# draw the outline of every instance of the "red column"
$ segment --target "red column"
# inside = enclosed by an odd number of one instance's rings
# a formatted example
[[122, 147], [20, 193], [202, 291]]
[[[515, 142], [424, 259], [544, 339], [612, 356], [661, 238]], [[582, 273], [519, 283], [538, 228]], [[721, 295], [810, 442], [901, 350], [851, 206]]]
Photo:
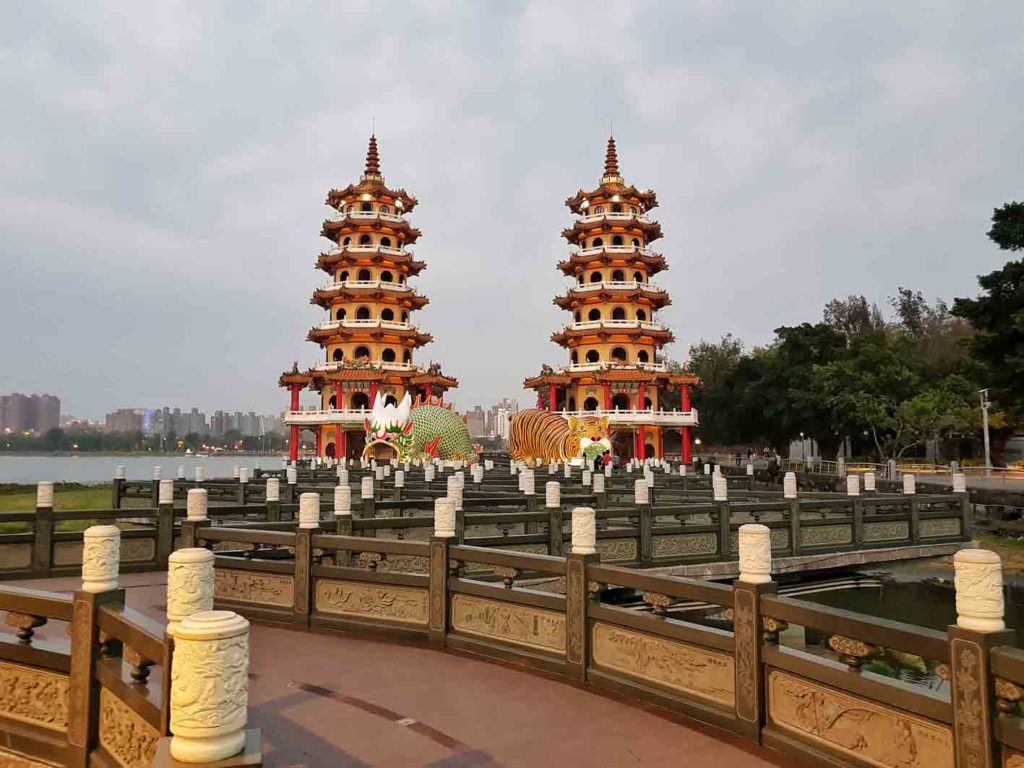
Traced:
[[347, 458], [347, 436], [341, 424], [337, 424], [336, 451], [336, 457], [340, 460]]
[[638, 401], [637, 410], [645, 410], [645, 403], [644, 403], [646, 396], [647, 386], [645, 382], [639, 384]]
[[646, 431], [644, 426], [640, 426], [638, 430], [638, 440], [640, 449], [639, 452], [639, 458], [642, 460], [646, 458]]
[[371, 383], [370, 394], [370, 408], [372, 408], [376, 399], [379, 387], [378, 382], [375, 381]]
[[[290, 460], [294, 462], [298, 459], [299, 439], [299, 429], [298, 425], [292, 424], [290, 431], [290, 443], [289, 450]], [[291, 393], [290, 410], [295, 411], [299, 410], [299, 399], [300, 389], [299, 385], [292, 385], [290, 389]]]
[[[681, 431], [682, 445], [682, 457], [683, 463], [688, 464], [691, 462], [691, 438], [689, 426], [684, 426]], [[680, 388], [681, 398], [681, 410], [685, 413], [689, 413], [691, 409], [689, 386], [683, 384]]]
[[603, 385], [604, 403], [604, 409], [607, 411], [612, 409], [611, 387], [609, 382], [605, 382]]
[[549, 410], [553, 412], [557, 410], [557, 389], [555, 384], [549, 384], [549, 390], [548, 394], [549, 404]]
[[315, 456], [320, 457], [322, 450], [322, 441], [323, 431], [322, 427], [318, 426], [315, 435]]
[[657, 437], [657, 458], [662, 459], [664, 458], [663, 439], [663, 429], [659, 429]]
[[543, 409], [544, 406], [543, 401], [543, 397], [542, 393], [539, 388], [537, 391], [537, 409]]

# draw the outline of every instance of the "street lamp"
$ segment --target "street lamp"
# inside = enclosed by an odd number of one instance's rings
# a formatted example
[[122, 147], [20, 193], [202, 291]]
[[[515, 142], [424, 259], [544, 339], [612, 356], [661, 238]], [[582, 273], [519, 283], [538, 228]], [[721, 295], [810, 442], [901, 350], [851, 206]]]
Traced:
[[799, 434], [800, 438], [801, 456], [801, 461], [806, 461], [805, 433], [802, 430]]
[[978, 391], [979, 392], [983, 423], [983, 430], [985, 461], [986, 475], [990, 474], [991, 466], [990, 439], [989, 431], [988, 412], [990, 405], [988, 394], [989, 389], [985, 388]]

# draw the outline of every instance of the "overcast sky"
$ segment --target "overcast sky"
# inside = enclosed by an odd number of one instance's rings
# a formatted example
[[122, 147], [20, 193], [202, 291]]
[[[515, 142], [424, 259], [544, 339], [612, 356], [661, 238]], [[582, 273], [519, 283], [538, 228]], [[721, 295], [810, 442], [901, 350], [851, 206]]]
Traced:
[[1024, 19], [1019, 2], [748, 2], [536, 2], [238, 3], [39, 2], [4, 4], [0, 19], [0, 391], [51, 392], [62, 397], [64, 412], [97, 418], [112, 407], [173, 405], [275, 411], [287, 403], [275, 380], [282, 369], [320, 359], [304, 333], [323, 313], [308, 303], [312, 288], [327, 277], [314, 269], [326, 190], [358, 180], [374, 116], [385, 178], [421, 199], [410, 220], [424, 232], [415, 252], [430, 265], [415, 283], [432, 301], [415, 319], [436, 338], [416, 360], [439, 360], [462, 384], [453, 397], [459, 408], [520, 396], [522, 378], [567, 357], [547, 337], [569, 317], [550, 303], [568, 284], [554, 266], [568, 251], [558, 232], [571, 221], [563, 199], [598, 182], [611, 121], [626, 182], [657, 190], [669, 270], [657, 277], [675, 302], [661, 314], [678, 337], [669, 354], [684, 359], [692, 342], [732, 332], [751, 344], [766, 342], [776, 326], [818, 320], [825, 300], [858, 292], [882, 304], [901, 284], [944, 299], [975, 293], [975, 277], [1007, 260], [985, 237], [992, 208], [1024, 194]]

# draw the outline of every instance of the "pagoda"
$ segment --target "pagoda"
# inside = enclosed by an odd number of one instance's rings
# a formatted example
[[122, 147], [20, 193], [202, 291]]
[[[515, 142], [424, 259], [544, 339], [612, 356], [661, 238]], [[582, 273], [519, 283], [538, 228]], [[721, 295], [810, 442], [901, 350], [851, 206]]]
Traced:
[[[370, 137], [364, 173], [357, 184], [329, 191], [325, 203], [333, 209], [331, 217], [324, 221], [321, 233], [332, 245], [318, 256], [315, 267], [327, 273], [329, 281], [313, 291], [311, 302], [327, 311], [324, 320], [309, 331], [306, 339], [321, 346], [324, 361], [303, 372], [296, 366], [281, 375], [278, 385], [290, 389], [290, 407], [284, 422], [290, 425], [290, 460], [298, 459], [299, 428], [312, 430], [316, 437], [316, 455], [322, 458], [359, 457], [365, 443], [365, 422], [378, 393], [389, 403], [399, 403], [407, 392], [415, 403], [439, 399], [447, 389], [459, 386], [457, 380], [444, 375], [437, 363], [421, 369], [413, 361], [414, 352], [433, 339], [412, 322], [412, 313], [428, 304], [428, 299], [415, 291], [407, 282], [427, 267], [409, 249], [422, 234], [405, 219], [419, 201], [402, 189], [389, 189], [381, 172], [376, 137]], [[307, 387], [319, 393], [319, 410], [299, 410], [299, 393]]]
[[[662, 236], [661, 225], [647, 216], [657, 206], [656, 193], [626, 184], [620, 173], [614, 137], [608, 140], [604, 171], [597, 189], [578, 192], [565, 203], [576, 217], [573, 225], [562, 232], [572, 249], [570, 255], [556, 266], [574, 283], [567, 293], [554, 299], [554, 304], [572, 314], [571, 322], [550, 338], [569, 352], [568, 365], [558, 370], [544, 365], [540, 375], [524, 380], [524, 387], [538, 392], [538, 406], [570, 416], [606, 416], [614, 433], [614, 453], [622, 458], [663, 458], [668, 452], [690, 462], [690, 429], [698, 423], [697, 412], [690, 405], [690, 387], [699, 381], [695, 375], [673, 370], [657, 358], [660, 349], [674, 339], [672, 332], [658, 320], [658, 311], [671, 303], [667, 292], [650, 281], [653, 276], [667, 268], [665, 257], [648, 246]], [[665, 401], [678, 401], [678, 406], [670, 409]]]

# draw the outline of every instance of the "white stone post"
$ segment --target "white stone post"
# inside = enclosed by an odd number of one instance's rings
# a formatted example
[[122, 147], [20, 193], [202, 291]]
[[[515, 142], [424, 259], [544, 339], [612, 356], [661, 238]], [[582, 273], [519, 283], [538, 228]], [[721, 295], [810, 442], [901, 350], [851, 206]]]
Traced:
[[391, 476], [392, 472], [392, 465], [383, 465], [383, 478], [387, 478]]
[[394, 475], [394, 488], [403, 488], [405, 484], [405, 472], [402, 470], [395, 470]]
[[374, 479], [378, 482], [382, 482], [385, 477], [384, 465], [378, 465], [374, 470]]
[[266, 481], [265, 491], [267, 502], [278, 502], [280, 498], [280, 482], [278, 478], [274, 477], [269, 477]]
[[1003, 586], [1000, 558], [995, 552], [978, 549], [962, 549], [954, 557], [957, 625], [962, 628], [982, 632], [1000, 631], [1005, 628]]
[[350, 487], [347, 484], [334, 486], [334, 513], [336, 516], [341, 515], [350, 515], [352, 511], [352, 496]]
[[864, 473], [864, 490], [874, 492], [876, 489], [876, 476], [874, 472], [869, 471]]
[[644, 505], [649, 504], [649, 489], [645, 480], [641, 479], [637, 479], [634, 484], [634, 503], [637, 505]]
[[52, 482], [48, 481], [40, 481], [37, 485], [37, 495], [36, 508], [52, 508], [54, 504], [54, 487]]
[[208, 763], [229, 758], [239, 753], [244, 746], [248, 704], [249, 622], [232, 611], [209, 610], [196, 613], [184, 618], [176, 628], [171, 677], [170, 707], [171, 755], [175, 760], [187, 763]]
[[546, 508], [560, 508], [560, 484], [556, 481], [548, 481], [545, 486], [545, 504]]
[[605, 493], [605, 475], [599, 473], [592, 476], [592, 489], [593, 493]]
[[707, 475], [711, 474], [710, 464], [706, 463], [703, 466], [703, 475]]
[[847, 475], [846, 482], [846, 491], [848, 496], [860, 496], [860, 481], [859, 476], [855, 474]]
[[181, 620], [188, 616], [201, 611], [213, 610], [214, 584], [214, 553], [204, 548], [183, 548], [170, 554], [168, 560], [167, 605], [166, 611], [167, 621], [167, 633], [173, 636]]
[[746, 476], [753, 477], [755, 473], [755, 469], [753, 463], [747, 463], [746, 468]]
[[571, 465], [567, 460], [563, 466], [563, 478], [570, 479], [572, 475]]
[[605, 477], [611, 477], [612, 473], [612, 464], [613, 463], [609, 462], [604, 465], [603, 473]]
[[524, 477], [525, 477], [523, 493], [528, 496], [534, 496], [536, 491], [534, 469], [528, 469], [523, 472]]
[[286, 480], [289, 485], [297, 485], [298, 479], [297, 468], [291, 465], [286, 471]]
[[174, 481], [170, 479], [160, 479], [158, 487], [158, 505], [168, 505], [173, 504], [174, 492]]
[[194, 476], [195, 482], [205, 482], [206, 478], [206, 471], [205, 466], [196, 466], [194, 472]]
[[154, 466], [153, 471], [153, 480], [160, 480], [162, 477], [161, 466]]
[[186, 480], [186, 469], [184, 465], [179, 465], [177, 469], [177, 479], [182, 480]]
[[86, 529], [83, 535], [82, 591], [96, 593], [112, 590], [118, 587], [121, 530], [114, 525], [97, 525]]
[[348, 485], [349, 481], [349, 471], [345, 468], [343, 466], [339, 466], [337, 472], [337, 480], [338, 484]]
[[435, 499], [434, 508], [434, 536], [439, 537], [450, 538], [456, 536], [456, 520], [455, 509], [451, 499], [446, 497], [440, 497]]
[[912, 474], [909, 473], [902, 476], [903, 494], [908, 495], [914, 495], [916, 492], [916, 477]]
[[373, 477], [367, 476], [362, 478], [361, 483], [361, 499], [374, 499], [374, 481]]
[[783, 480], [783, 494], [784, 498], [791, 499], [797, 498], [797, 479], [794, 472], [790, 471], [785, 473]]
[[205, 521], [207, 518], [208, 500], [208, 493], [206, 489], [198, 488], [188, 489], [186, 501], [186, 514], [187, 520], [194, 521]]
[[588, 469], [584, 469], [581, 474], [582, 481], [582, 487], [590, 487], [592, 483], [592, 472]]
[[516, 462], [512, 461], [511, 463], [510, 461], [510, 475], [515, 476], [517, 473], [517, 469]]
[[249, 472], [248, 468], [244, 467], [240, 467], [239, 472], [238, 479], [240, 483], [249, 483]]
[[596, 526], [595, 509], [588, 507], [577, 507], [572, 510], [571, 541], [571, 553], [581, 555], [594, 554], [596, 550]]
[[239, 465], [234, 465], [232, 471], [232, 475], [233, 479], [238, 480], [240, 477], [240, 469]]
[[427, 464], [424, 468], [424, 481], [428, 483], [433, 481], [435, 476], [435, 467], [431, 464]]
[[715, 475], [712, 479], [713, 501], [728, 501], [728, 489], [726, 477], [719, 475]]
[[687, 468], [686, 464], [680, 464], [679, 467], [679, 475], [685, 477], [687, 474]]
[[123, 480], [126, 479], [126, 469], [125, 465], [117, 465], [115, 472], [115, 479]]
[[955, 473], [952, 477], [952, 489], [954, 493], [967, 493], [966, 478], [965, 474], [961, 473]]
[[313, 529], [319, 527], [320, 504], [320, 497], [318, 493], [312, 492], [307, 492], [300, 495], [299, 504], [299, 523], [298, 527], [301, 529]]
[[771, 581], [771, 565], [772, 561], [770, 535], [770, 531], [766, 526], [759, 524], [745, 524], [740, 526], [738, 536], [740, 581], [753, 584], [763, 584]]

